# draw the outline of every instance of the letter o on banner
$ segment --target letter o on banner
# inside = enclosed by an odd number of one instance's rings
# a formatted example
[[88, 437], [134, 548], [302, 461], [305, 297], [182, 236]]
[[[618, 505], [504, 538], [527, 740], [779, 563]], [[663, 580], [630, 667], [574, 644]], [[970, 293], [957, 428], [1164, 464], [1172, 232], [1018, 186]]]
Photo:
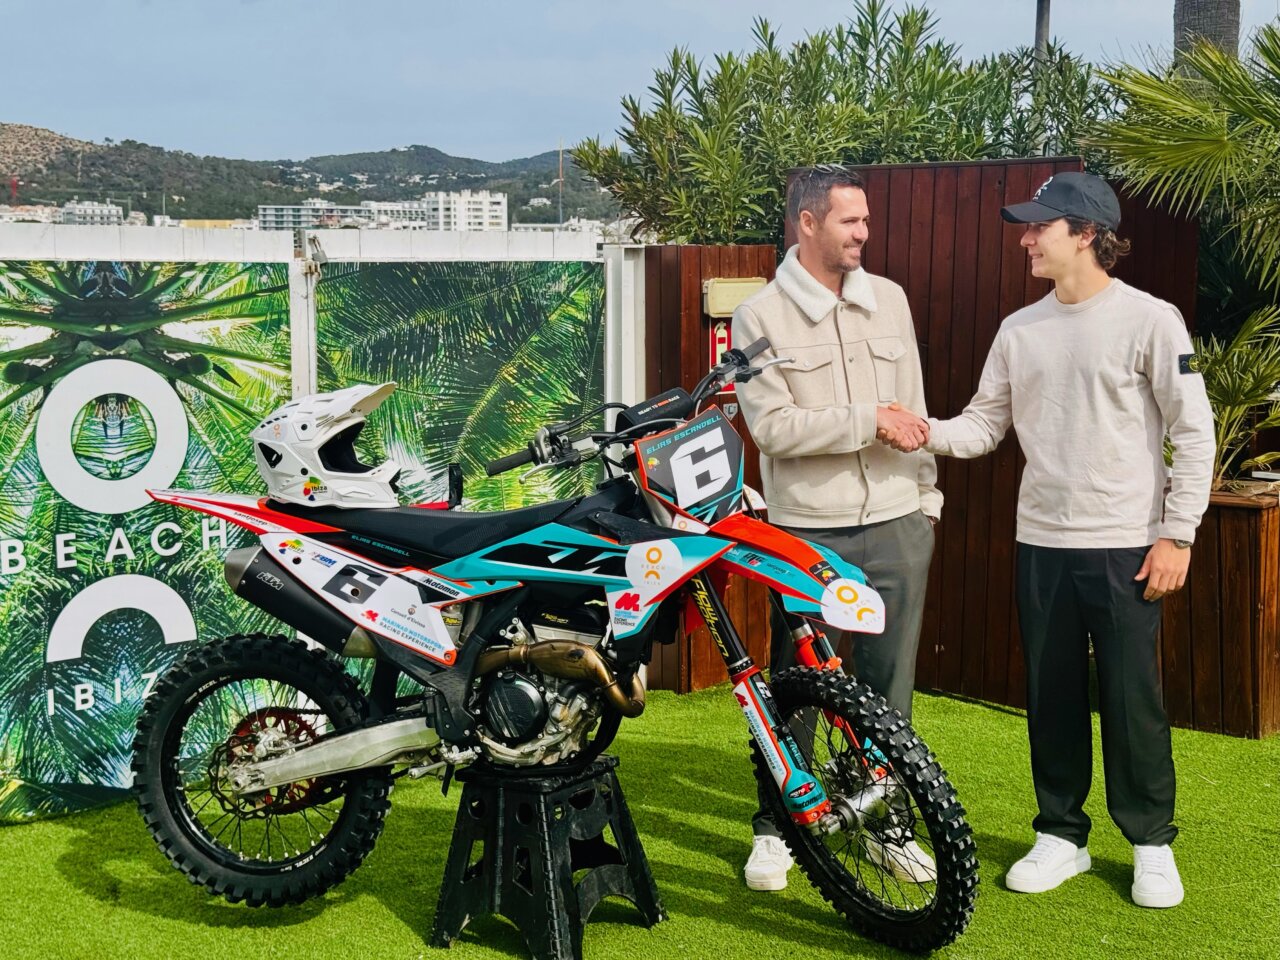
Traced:
[[[186, 414], [180, 397], [165, 379], [151, 369], [132, 361], [110, 358], [85, 365], [71, 372], [52, 388], [41, 407], [36, 430], [36, 448], [45, 477], [62, 498], [82, 509], [99, 514], [118, 514], [130, 512], [150, 503], [146, 489], [169, 487], [182, 468], [187, 454], [188, 428]], [[91, 475], [77, 460], [72, 444], [72, 427], [77, 414], [89, 402], [105, 394], [118, 394], [134, 398], [151, 413], [156, 429], [156, 448], [146, 465], [136, 473], [121, 480], [108, 480]]]
[[137, 609], [153, 617], [161, 628], [166, 644], [182, 643], [196, 639], [196, 624], [189, 608], [181, 596], [169, 586], [151, 577], [131, 574], [109, 577], [98, 581], [76, 594], [57, 617], [50, 632], [46, 653], [46, 663], [80, 659], [85, 639], [91, 627], [104, 615], [119, 609]]

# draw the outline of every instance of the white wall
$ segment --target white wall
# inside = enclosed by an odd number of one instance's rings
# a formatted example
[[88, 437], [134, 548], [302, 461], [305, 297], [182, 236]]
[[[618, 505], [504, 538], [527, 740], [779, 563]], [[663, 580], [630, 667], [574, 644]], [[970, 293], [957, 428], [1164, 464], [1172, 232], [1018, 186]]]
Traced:
[[[59, 260], [114, 260], [280, 262], [294, 259], [294, 234], [290, 231], [257, 231], [125, 226], [81, 226], [56, 224], [0, 223], [0, 259]], [[494, 231], [309, 230], [330, 260], [373, 262], [382, 261], [501, 260], [600, 260], [595, 238], [578, 231], [517, 232]]]
[[279, 262], [293, 259], [293, 234], [223, 229], [195, 229], [124, 226], [86, 226], [50, 224], [4, 223], [0, 227], [0, 259], [21, 260], [67, 260]]
[[605, 354], [605, 400], [634, 404], [646, 398], [644, 249], [643, 245], [604, 245], [603, 252], [605, 267], [605, 307], [606, 329]]

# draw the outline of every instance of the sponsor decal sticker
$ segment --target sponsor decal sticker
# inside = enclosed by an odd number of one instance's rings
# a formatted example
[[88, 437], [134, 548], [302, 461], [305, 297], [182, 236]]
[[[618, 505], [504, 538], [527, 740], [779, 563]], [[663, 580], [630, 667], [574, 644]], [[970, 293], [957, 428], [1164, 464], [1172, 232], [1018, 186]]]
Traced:
[[614, 606], [616, 610], [623, 611], [638, 612], [640, 609], [640, 594], [628, 592], [620, 596]]
[[256, 578], [272, 589], [277, 591], [282, 590], [284, 585], [283, 580], [271, 573], [264, 571], [257, 572]]
[[874, 634], [882, 633], [885, 627], [884, 603], [879, 594], [869, 585], [842, 578], [829, 583], [823, 593], [820, 602], [822, 619], [830, 625], [841, 629]]
[[837, 578], [837, 573], [828, 562], [822, 561], [809, 568], [809, 572], [824, 583], [828, 583]]
[[678, 579], [684, 568], [684, 560], [674, 541], [668, 539], [640, 543], [632, 546], [628, 552], [625, 564], [625, 571], [628, 578], [637, 589], [643, 599], [659, 594]]

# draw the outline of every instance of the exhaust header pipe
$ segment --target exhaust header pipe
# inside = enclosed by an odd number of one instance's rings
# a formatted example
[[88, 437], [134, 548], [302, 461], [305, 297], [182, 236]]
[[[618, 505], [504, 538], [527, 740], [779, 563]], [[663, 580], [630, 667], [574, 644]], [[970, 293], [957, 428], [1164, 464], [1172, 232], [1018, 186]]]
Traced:
[[638, 672], [632, 679], [629, 692], [624, 692], [610, 669], [598, 652], [590, 646], [574, 641], [549, 641], [540, 643], [524, 644], [484, 651], [477, 659], [477, 673], [483, 675], [509, 665], [530, 666], [546, 674], [564, 679], [580, 679], [592, 681], [600, 687], [606, 700], [626, 718], [638, 717], [645, 709], [646, 692]]

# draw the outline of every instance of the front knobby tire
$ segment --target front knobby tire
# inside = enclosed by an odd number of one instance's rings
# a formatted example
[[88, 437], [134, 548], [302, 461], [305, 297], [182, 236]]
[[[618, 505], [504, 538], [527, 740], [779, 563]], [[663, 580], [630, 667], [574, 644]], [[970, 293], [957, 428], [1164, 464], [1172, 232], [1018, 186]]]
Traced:
[[296, 904], [319, 895], [345, 879], [371, 851], [384, 823], [391, 786], [390, 768], [318, 778], [275, 788], [257, 797], [236, 796], [225, 786], [227, 767], [249, 756], [257, 744], [284, 739], [294, 746], [353, 727], [367, 716], [367, 703], [357, 684], [331, 656], [285, 637], [256, 634], [230, 637], [189, 649], [160, 679], [142, 709], [133, 748], [134, 793], [147, 828], [164, 854], [192, 882], [232, 902], [272, 906]]
[[[893, 801], [873, 807], [862, 827], [820, 837], [793, 823], [761, 754], [753, 747], [756, 777], [765, 803], [797, 863], [814, 886], [861, 934], [900, 949], [924, 953], [952, 943], [966, 928], [973, 912], [978, 879], [975, 843], [963, 809], [945, 773], [905, 719], [865, 685], [844, 674], [799, 667], [780, 672], [770, 684], [781, 719], [787, 721], [829, 797], [857, 796], [867, 789], [885, 789]], [[898, 877], [875, 855], [884, 837], [912, 841], [936, 862], [936, 880], [920, 883]], [[855, 734], [853, 743], [832, 719], [841, 717]]]

